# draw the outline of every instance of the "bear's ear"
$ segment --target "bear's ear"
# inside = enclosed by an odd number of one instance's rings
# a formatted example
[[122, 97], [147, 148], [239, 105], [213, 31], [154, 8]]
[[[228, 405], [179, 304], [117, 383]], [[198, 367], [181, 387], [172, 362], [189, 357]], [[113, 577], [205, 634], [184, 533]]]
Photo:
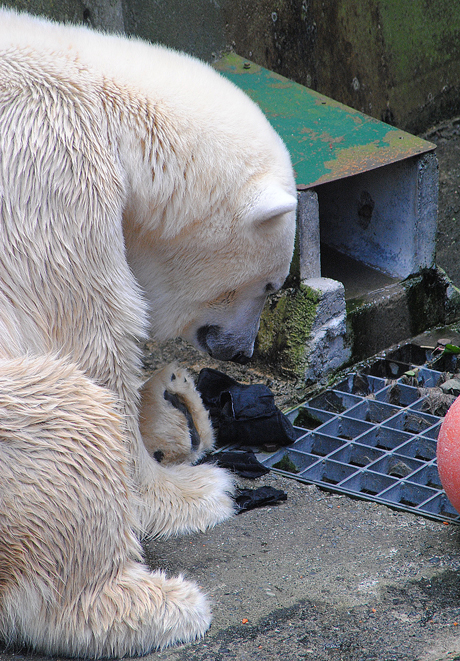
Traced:
[[266, 221], [286, 213], [294, 211], [297, 205], [297, 198], [283, 190], [279, 185], [271, 185], [262, 190], [260, 194], [256, 199], [249, 212], [249, 219], [256, 224], [260, 224]]

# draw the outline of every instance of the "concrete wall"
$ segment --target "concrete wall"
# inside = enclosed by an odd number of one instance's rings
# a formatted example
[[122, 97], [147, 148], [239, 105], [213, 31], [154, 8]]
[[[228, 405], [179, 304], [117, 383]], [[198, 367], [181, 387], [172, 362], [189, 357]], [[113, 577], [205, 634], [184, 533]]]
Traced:
[[124, 31], [123, 11], [121, 0], [92, 0], [88, 2], [81, 0], [1, 0], [1, 4], [34, 14], [42, 15], [55, 20], [82, 23], [97, 28], [120, 32]]
[[331, 97], [377, 118], [415, 132], [423, 130], [440, 119], [460, 113], [460, 3], [449, 0], [294, 0], [234, 0], [225, 4], [228, 39], [233, 39], [238, 53]]
[[190, 53], [208, 61], [212, 60], [226, 45], [224, 14], [221, 8], [222, 3], [215, 0], [123, 0], [126, 31], [130, 34], [134, 34], [146, 39], [159, 42]]

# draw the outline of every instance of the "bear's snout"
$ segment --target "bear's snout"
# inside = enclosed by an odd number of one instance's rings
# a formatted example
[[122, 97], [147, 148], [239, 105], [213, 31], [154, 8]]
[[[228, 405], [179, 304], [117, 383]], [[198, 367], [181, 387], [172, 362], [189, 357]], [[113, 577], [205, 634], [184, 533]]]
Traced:
[[214, 325], [204, 325], [197, 330], [196, 335], [197, 341], [201, 349], [205, 351], [214, 358], [221, 360], [235, 362], [241, 364], [246, 364], [252, 356], [253, 352], [254, 338], [247, 336], [240, 337], [225, 331], [220, 326]]

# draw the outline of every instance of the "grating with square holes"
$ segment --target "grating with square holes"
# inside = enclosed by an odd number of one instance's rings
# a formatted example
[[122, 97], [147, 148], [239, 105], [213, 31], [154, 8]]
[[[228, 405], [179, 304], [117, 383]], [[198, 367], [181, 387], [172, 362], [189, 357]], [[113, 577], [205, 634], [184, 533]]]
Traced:
[[460, 516], [447, 499], [439, 478], [436, 461], [436, 444], [441, 423], [447, 409], [445, 404], [434, 410], [429, 395], [452, 373], [457, 372], [457, 356], [445, 354], [437, 359], [431, 351], [415, 345], [406, 345], [378, 359], [362, 372], [353, 373], [332, 388], [316, 396], [288, 413], [298, 437], [293, 445], [270, 454], [258, 453], [259, 461], [273, 470], [303, 482], [315, 484], [329, 490], [377, 502], [435, 519], [460, 524]]

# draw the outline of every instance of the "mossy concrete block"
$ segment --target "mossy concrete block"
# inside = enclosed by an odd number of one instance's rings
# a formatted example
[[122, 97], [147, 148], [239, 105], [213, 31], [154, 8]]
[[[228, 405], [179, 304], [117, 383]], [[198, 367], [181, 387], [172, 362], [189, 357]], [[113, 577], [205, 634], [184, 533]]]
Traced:
[[345, 347], [346, 314], [343, 284], [323, 277], [301, 281], [300, 286], [282, 290], [271, 297], [262, 315], [256, 350], [257, 357], [286, 373], [308, 382], [316, 382], [325, 379], [330, 372], [342, 366], [349, 358], [349, 350]]
[[302, 283], [300, 286], [284, 289], [271, 296], [262, 314], [256, 346], [256, 354], [260, 359], [296, 376], [301, 376], [304, 369], [305, 359], [305, 349], [316, 317], [316, 313], [320, 298], [318, 292]]
[[407, 296], [407, 292], [400, 282], [382, 289], [351, 300], [347, 302], [347, 332], [352, 349], [352, 357], [356, 362], [369, 357], [390, 346], [407, 338], [411, 337], [411, 323]]
[[319, 295], [319, 301], [316, 312], [316, 316], [312, 326], [310, 336], [306, 346], [304, 379], [306, 383], [321, 382], [326, 381], [329, 375], [342, 367], [349, 361], [351, 353], [350, 349], [347, 345], [346, 334], [346, 313], [345, 292], [343, 284], [335, 280], [324, 278], [316, 278], [308, 281], [308, 286]]
[[346, 313], [345, 295], [344, 286], [341, 282], [327, 278], [318, 277], [302, 281], [303, 285], [316, 292], [319, 301], [315, 319], [312, 328], [312, 332], [316, 332], [325, 326], [333, 319], [337, 319]]

